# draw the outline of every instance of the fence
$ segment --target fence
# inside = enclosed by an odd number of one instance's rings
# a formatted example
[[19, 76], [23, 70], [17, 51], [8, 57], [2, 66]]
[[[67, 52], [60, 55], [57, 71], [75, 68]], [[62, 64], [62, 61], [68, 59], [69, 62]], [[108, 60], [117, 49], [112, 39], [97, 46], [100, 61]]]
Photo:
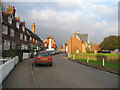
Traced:
[[15, 57], [12, 59], [7, 60], [4, 64], [0, 65], [0, 85], [2, 82], [10, 72], [19, 61], [19, 59], [17, 55], [16, 57]]

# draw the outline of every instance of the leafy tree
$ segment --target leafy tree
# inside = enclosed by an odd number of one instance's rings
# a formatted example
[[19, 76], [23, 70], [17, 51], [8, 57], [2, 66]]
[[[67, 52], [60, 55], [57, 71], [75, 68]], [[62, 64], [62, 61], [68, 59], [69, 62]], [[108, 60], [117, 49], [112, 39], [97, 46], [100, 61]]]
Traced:
[[107, 37], [103, 40], [104, 41], [100, 43], [99, 47], [103, 50], [109, 50], [120, 49], [120, 36], [110, 36], [108, 37]]

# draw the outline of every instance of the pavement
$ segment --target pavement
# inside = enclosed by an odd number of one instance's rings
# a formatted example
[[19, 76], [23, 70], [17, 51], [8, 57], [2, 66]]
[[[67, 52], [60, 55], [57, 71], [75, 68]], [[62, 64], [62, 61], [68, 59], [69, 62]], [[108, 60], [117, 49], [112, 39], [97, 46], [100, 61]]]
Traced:
[[53, 56], [53, 66], [40, 65], [36, 67], [35, 68], [34, 64], [31, 70], [31, 66], [33, 59], [29, 59], [24, 61], [16, 66], [5, 80], [3, 83], [3, 88], [118, 88], [118, 75], [104, 71], [100, 70], [94, 68], [79, 64], [75, 62], [71, 61], [67, 59], [66, 59], [64, 54], [61, 54]]
[[23, 60], [25, 61], [21, 62], [17, 65], [15, 67], [3, 82], [2, 87], [3, 88], [36, 88], [36, 84], [35, 84], [33, 76], [31, 67], [32, 65], [31, 64], [33, 60], [34, 59], [29, 59], [27, 60]]

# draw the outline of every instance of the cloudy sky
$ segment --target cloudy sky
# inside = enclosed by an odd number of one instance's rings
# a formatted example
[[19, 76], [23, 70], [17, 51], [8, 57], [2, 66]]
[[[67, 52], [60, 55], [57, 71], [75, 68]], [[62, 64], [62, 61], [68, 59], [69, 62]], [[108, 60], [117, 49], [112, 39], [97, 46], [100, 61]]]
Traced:
[[21, 20], [21, 21], [25, 21], [26, 27], [29, 27], [27, 28], [31, 29], [31, 25], [34, 21], [36, 24], [36, 33], [41, 39], [45, 39], [46, 38], [51, 34], [55, 40], [57, 45], [59, 46], [68, 40], [74, 33], [75, 32], [77, 31], [82, 34], [88, 34], [89, 36], [89, 42], [94, 42], [92, 43], [98, 44], [103, 41], [104, 38], [110, 35], [118, 35], [118, 3], [114, 2], [9, 2], [11, 3], [6, 3], [6, 5], [14, 5], [16, 9], [16, 16], [19, 16]]

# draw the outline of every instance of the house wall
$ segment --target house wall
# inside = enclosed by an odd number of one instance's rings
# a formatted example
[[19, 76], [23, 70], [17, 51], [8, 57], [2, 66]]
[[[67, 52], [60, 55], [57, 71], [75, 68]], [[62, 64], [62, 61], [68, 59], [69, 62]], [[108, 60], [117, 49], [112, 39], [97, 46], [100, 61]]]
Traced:
[[72, 36], [70, 39], [69, 38], [67, 42], [68, 48], [68, 53], [73, 52], [71, 53], [76, 53], [78, 49], [80, 53], [81, 51], [82, 53], [82, 42], [78, 39], [76, 37]]
[[86, 42], [85, 42], [83, 43], [82, 44], [82, 53], [86, 53]]
[[[43, 43], [43, 47], [48, 49], [50, 44], [49, 45], [49, 41], [50, 39], [45, 39], [45, 41]], [[51, 40], [51, 48], [54, 48], [55, 50], [55, 44], [51, 38]], [[45, 47], [45, 43], [47, 43], [47, 47]]]
[[1, 20], [2, 16], [1, 18], [2, 15], [2, 11], [1, 13], [2, 9], [1, 11], [2, 7], [2, 3], [0, 1], [0, 58], [2, 58], [2, 25]]

